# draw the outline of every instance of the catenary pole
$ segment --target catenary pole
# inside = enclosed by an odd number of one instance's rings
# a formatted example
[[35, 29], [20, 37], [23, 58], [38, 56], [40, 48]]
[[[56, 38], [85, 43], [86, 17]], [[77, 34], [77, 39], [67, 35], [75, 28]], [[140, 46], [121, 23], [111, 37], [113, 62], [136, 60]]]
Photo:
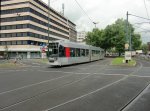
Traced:
[[127, 11], [126, 18], [126, 44], [128, 44], [128, 13]]

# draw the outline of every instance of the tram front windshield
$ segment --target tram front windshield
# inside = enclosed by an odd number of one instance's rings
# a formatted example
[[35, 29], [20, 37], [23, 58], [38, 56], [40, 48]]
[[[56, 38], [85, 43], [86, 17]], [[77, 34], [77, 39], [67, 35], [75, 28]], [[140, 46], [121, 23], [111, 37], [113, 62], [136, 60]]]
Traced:
[[49, 56], [52, 57], [58, 57], [58, 43], [50, 43], [49, 46]]

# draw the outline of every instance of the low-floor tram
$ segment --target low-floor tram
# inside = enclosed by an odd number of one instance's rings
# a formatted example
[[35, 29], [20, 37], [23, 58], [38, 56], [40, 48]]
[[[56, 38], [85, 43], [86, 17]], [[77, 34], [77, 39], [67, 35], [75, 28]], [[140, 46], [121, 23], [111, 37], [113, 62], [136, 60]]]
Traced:
[[49, 43], [48, 48], [48, 54], [49, 64], [52, 66], [59, 66], [75, 64], [80, 63], [89, 62], [97, 60], [103, 59], [105, 54], [104, 55], [104, 50], [98, 47], [96, 47], [89, 45], [82, 44], [68, 41], [60, 40], [56, 41], [54, 41]]

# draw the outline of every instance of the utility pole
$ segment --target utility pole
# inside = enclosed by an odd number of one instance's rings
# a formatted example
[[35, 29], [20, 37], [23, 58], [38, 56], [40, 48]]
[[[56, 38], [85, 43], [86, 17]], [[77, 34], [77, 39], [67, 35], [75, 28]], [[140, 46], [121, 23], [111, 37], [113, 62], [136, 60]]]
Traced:
[[128, 44], [128, 13], [127, 11], [126, 18], [126, 44]]
[[131, 35], [132, 37], [131, 32], [132, 34], [131, 29], [131, 27], [129, 25], [130, 34], [129, 39], [130, 37], [129, 42], [129, 49], [132, 53], [132, 40]]
[[131, 27], [128, 21], [129, 21], [128, 18], [129, 20], [129, 15], [130, 15], [127, 10], [127, 25], [126, 29], [127, 31], [126, 35], [126, 39], [129, 45], [129, 51], [132, 51], [132, 46], [131, 39], [131, 35], [132, 31], [131, 33]]
[[[130, 28], [129, 24], [128, 19], [129, 14], [127, 10], [126, 19], [126, 38], [125, 51], [126, 49], [125, 54], [125, 60], [127, 64], [130, 59], [131, 61], [131, 54], [132, 56], [131, 47], [131, 28], [130, 31], [130, 39], [129, 36], [129, 26]], [[129, 49], [129, 47], [130, 47], [130, 48]], [[129, 51], [130, 51], [130, 52], [129, 53]]]
[[48, 58], [49, 56], [49, 48], [50, 36], [50, 0], [48, 0]]

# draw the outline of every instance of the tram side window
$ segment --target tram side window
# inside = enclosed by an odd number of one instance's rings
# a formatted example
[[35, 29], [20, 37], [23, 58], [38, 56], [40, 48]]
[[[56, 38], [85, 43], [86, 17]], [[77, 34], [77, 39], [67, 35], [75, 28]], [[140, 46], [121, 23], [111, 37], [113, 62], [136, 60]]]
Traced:
[[104, 53], [106, 52], [102, 51], [102, 55], [106, 54]]
[[89, 56], [89, 51], [90, 50], [86, 49], [86, 56]]
[[98, 51], [99, 56], [100, 55], [100, 51]]
[[97, 50], [96, 53], [98, 56], [100, 53], [100, 51]]
[[59, 47], [59, 57], [65, 57], [65, 46], [64, 48], [61, 44]]
[[75, 49], [74, 48], [70, 48], [70, 55], [71, 57], [75, 57]]
[[81, 57], [84, 57], [85, 55], [85, 49], [81, 49]]
[[98, 54], [98, 51], [96, 49], [96, 54]]
[[92, 50], [92, 56], [95, 56], [96, 52], [95, 50]]
[[94, 50], [92, 50], [92, 56], [94, 56]]
[[76, 49], [76, 57], [80, 57], [80, 49]]

